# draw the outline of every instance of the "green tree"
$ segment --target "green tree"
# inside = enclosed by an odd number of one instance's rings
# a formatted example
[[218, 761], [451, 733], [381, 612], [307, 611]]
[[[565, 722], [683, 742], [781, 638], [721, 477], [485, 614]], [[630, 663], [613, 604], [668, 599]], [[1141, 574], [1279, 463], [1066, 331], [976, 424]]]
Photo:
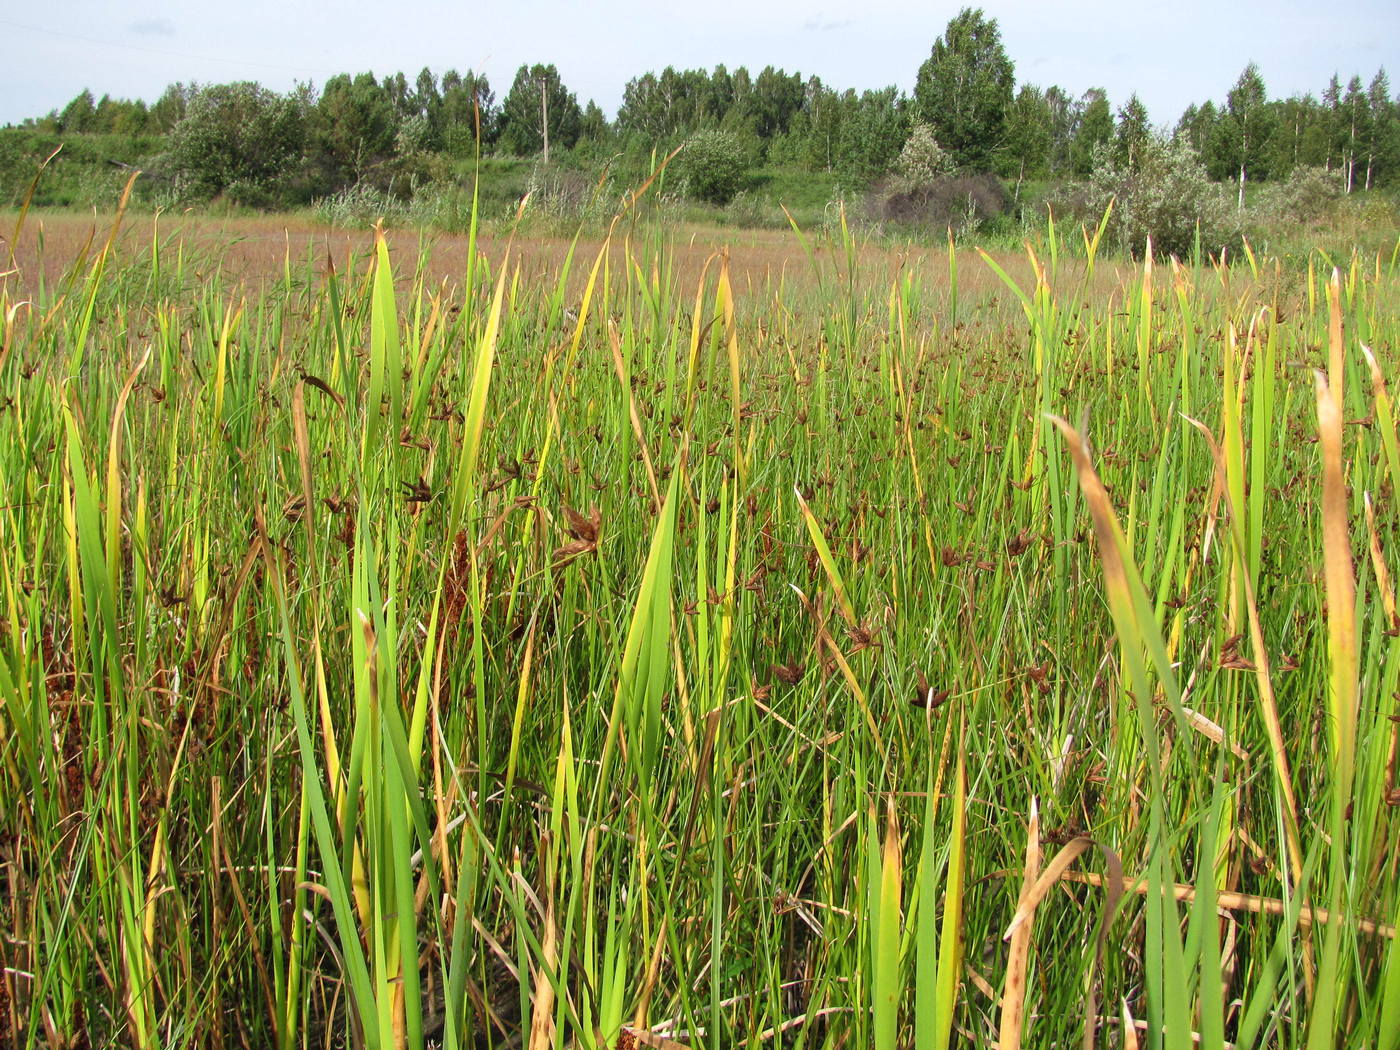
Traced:
[[1071, 149], [1072, 169], [1075, 175], [1086, 176], [1094, 171], [1096, 162], [1095, 155], [1099, 147], [1108, 145], [1113, 138], [1114, 128], [1113, 116], [1106, 93], [1100, 88], [1092, 88], [1085, 92], [1079, 103], [1075, 131]]
[[1342, 90], [1339, 77], [1334, 73], [1323, 92], [1321, 103], [1323, 125], [1325, 129], [1326, 151], [1324, 163], [1325, 168], [1330, 171], [1335, 163], [1339, 163], [1344, 152], [1344, 138], [1341, 100]]
[[802, 132], [802, 161], [811, 170], [832, 171], [836, 168], [842, 123], [850, 107], [843, 105], [842, 96], [813, 77], [808, 84]]
[[446, 152], [455, 156], [467, 156], [475, 149], [479, 127], [482, 145], [495, 143], [499, 130], [499, 112], [495, 104], [495, 96], [486, 77], [470, 72], [464, 75], [450, 68], [441, 78], [439, 104], [429, 114], [430, 124]]
[[1073, 146], [1077, 115], [1077, 108], [1074, 101], [1066, 91], [1058, 86], [1052, 85], [1044, 93], [1044, 101], [1049, 117], [1050, 144], [1049, 149], [1049, 170], [1052, 175], [1063, 176], [1073, 174]]
[[1358, 158], [1369, 135], [1370, 111], [1370, 101], [1363, 87], [1359, 76], [1353, 75], [1349, 81], [1346, 92], [1341, 101], [1339, 127], [1341, 138], [1346, 192], [1351, 193], [1355, 187]]
[[1218, 117], [1214, 102], [1208, 101], [1198, 107], [1193, 104], [1188, 107], [1179, 120], [1175, 129], [1175, 137], [1183, 140], [1199, 155], [1204, 156], [1214, 133], [1214, 126]]
[[113, 99], [109, 94], [103, 94], [95, 106], [89, 127], [92, 132], [99, 133], [111, 133], [116, 117], [123, 104], [120, 100]]
[[177, 82], [167, 87], [159, 99], [151, 107], [149, 113], [149, 124], [153, 129], [162, 133], [169, 133], [185, 114], [189, 100], [197, 91], [196, 85]]
[[113, 131], [118, 134], [133, 137], [145, 134], [148, 130], [150, 122], [149, 111], [145, 102], [140, 100], [128, 103], [115, 115], [113, 126]]
[[532, 67], [521, 66], [502, 104], [500, 142], [517, 155], [541, 153], [547, 163], [551, 146], [569, 148], [576, 142], [580, 133], [582, 114], [575, 95], [565, 89], [555, 65], [536, 65]]
[[789, 74], [770, 65], [764, 68], [754, 80], [753, 89], [741, 106], [741, 115], [751, 131], [761, 139], [768, 139], [786, 133], [793, 118], [802, 108], [805, 96], [805, 85], [800, 73]]
[[1393, 173], [1400, 158], [1400, 117], [1395, 100], [1391, 96], [1390, 85], [1386, 72], [1382, 67], [1375, 76], [1368, 87], [1368, 99], [1370, 111], [1369, 128], [1366, 144], [1366, 190], [1386, 181]]
[[709, 76], [706, 94], [701, 106], [701, 111], [708, 125], [717, 126], [722, 122], [734, 104], [735, 92], [734, 79], [723, 64], [718, 64]]
[[595, 144], [602, 143], [609, 138], [611, 130], [605, 115], [601, 109], [591, 98], [583, 109], [580, 124], [579, 142], [585, 141]]
[[1146, 107], [1135, 92], [1119, 111], [1113, 143], [1113, 154], [1115, 163], [1119, 168], [1129, 171], [1136, 171], [1144, 162], [1155, 137], [1150, 124]]
[[239, 203], [263, 207], [282, 203], [281, 190], [300, 156], [305, 138], [305, 118], [298, 97], [282, 96], [250, 81], [204, 87], [190, 98], [184, 115], [170, 133], [168, 154], [178, 187], [190, 197], [206, 199], [223, 193]]
[[59, 115], [58, 122], [59, 131], [85, 133], [95, 130], [96, 102], [91, 91], [85, 88], [66, 105]]
[[1272, 178], [1284, 178], [1299, 167], [1322, 167], [1325, 161], [1325, 131], [1318, 103], [1311, 95], [1295, 95], [1287, 99], [1273, 103], [1276, 127], [1274, 134], [1271, 138], [1267, 165]]
[[401, 71], [384, 78], [381, 89], [393, 108], [396, 118], [400, 121], [416, 113], [416, 101], [413, 93], [409, 88], [406, 78]]
[[651, 147], [694, 129], [697, 125], [709, 78], [703, 70], [679, 72], [668, 66], [660, 75], [648, 72], [627, 82], [617, 118], [619, 130], [640, 136]]
[[391, 96], [370, 72], [352, 76], [341, 74], [328, 79], [310, 116], [309, 158], [319, 171], [322, 193], [373, 180], [375, 171], [394, 155], [400, 117]]
[[1130, 170], [1116, 164], [1112, 151], [1100, 151], [1100, 161], [1089, 182], [1088, 215], [1102, 215], [1112, 201], [1113, 207], [1106, 235], [1126, 251], [1144, 253], [1149, 240], [1155, 255], [1193, 256], [1197, 244], [1205, 252], [1215, 252], [1232, 243], [1236, 235], [1226, 189], [1212, 180], [1184, 136], [1166, 142], [1152, 136], [1138, 157], [1137, 168]]
[[727, 91], [728, 104], [720, 123], [721, 127], [739, 132], [743, 135], [752, 135], [752, 129], [747, 119], [748, 108], [754, 88], [753, 78], [745, 66], [738, 66], [729, 77]]
[[430, 115], [441, 102], [441, 96], [437, 78], [430, 68], [424, 67], [419, 73], [416, 79], [413, 94], [413, 108], [415, 112], [426, 117]]
[[1226, 106], [1216, 127], [1223, 139], [1222, 159], [1228, 158], [1229, 167], [1238, 174], [1238, 208], [1243, 208], [1246, 182], [1251, 173], [1258, 178], [1267, 178], [1266, 160], [1269, 150], [1269, 140], [1275, 126], [1274, 113], [1269, 107], [1265, 85], [1255, 63], [1250, 61], [1227, 96]]
[[440, 151], [443, 147], [441, 123], [438, 118], [442, 102], [437, 78], [429, 68], [425, 67], [417, 75], [408, 103], [408, 114], [403, 121], [408, 132], [401, 130], [400, 139], [409, 138], [418, 144], [419, 148], [430, 151]]
[[850, 184], [862, 183], [884, 175], [891, 170], [910, 132], [910, 114], [897, 89], [893, 86], [878, 90], [866, 90], [858, 96], [851, 90], [842, 95], [842, 102], [845, 112], [840, 126], [837, 153], [837, 170], [843, 182]]
[[949, 22], [944, 34], [935, 41], [930, 58], [920, 66], [914, 91], [916, 118], [933, 126], [938, 141], [949, 151], [958, 165], [976, 170], [990, 170], [995, 153], [1003, 146], [1007, 113], [1013, 100], [1014, 67], [1003, 48], [996, 20], [986, 18], [981, 9], [965, 8]]
[[1008, 114], [1003, 161], [1000, 172], [1005, 177], [1015, 179], [1018, 187], [1023, 180], [1041, 178], [1049, 174], [1054, 138], [1054, 117], [1045, 92], [1033, 85], [1025, 85], [1019, 90]]

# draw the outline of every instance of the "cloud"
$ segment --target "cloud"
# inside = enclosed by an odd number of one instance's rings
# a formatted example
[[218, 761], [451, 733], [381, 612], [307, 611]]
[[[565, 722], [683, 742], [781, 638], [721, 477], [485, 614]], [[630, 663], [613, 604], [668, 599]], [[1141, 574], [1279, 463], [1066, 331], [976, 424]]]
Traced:
[[841, 29], [852, 25], [855, 20], [850, 18], [840, 19], [830, 19], [820, 15], [808, 18], [802, 25], [803, 31], [823, 32]]
[[173, 25], [168, 19], [160, 18], [145, 18], [132, 23], [128, 26], [128, 30], [133, 33], [144, 36], [175, 36], [175, 29]]

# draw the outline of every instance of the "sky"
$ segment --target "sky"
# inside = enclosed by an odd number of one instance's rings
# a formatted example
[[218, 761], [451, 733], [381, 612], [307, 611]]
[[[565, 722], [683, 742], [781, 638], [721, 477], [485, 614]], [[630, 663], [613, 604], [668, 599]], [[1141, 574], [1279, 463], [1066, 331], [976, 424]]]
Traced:
[[[911, 88], [932, 44], [964, 3], [929, 0], [704, 0], [676, 3], [635, 0], [404, 0], [392, 6], [380, 0], [199, 2], [67, 0], [54, 6], [0, 0], [0, 126], [60, 109], [83, 89], [151, 102], [172, 82], [256, 80], [280, 92], [306, 80], [318, 85], [337, 72], [405, 73], [411, 82], [421, 68], [484, 72], [501, 99], [520, 64], [553, 63], [582, 105], [591, 97], [612, 117], [628, 79], [650, 70], [746, 65], [755, 73], [766, 65], [818, 76], [835, 88]], [[1365, 84], [1383, 66], [1400, 92], [1400, 1], [1354, 0], [1337, 9], [1326, 3], [1241, 0], [1005, 0], [982, 5], [998, 23], [1019, 84], [1058, 85], [1075, 95], [1102, 86], [1115, 109], [1136, 91], [1156, 125], [1172, 126], [1188, 104], [1223, 98], [1247, 62], [1257, 63], [1272, 98], [1323, 90], [1332, 74], [1361, 76]]]

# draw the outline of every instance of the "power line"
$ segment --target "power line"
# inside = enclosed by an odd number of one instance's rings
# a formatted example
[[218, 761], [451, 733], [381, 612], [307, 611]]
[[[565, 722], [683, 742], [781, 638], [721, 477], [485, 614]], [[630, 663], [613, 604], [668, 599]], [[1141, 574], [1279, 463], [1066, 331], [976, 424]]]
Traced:
[[107, 40], [0, 19], [0, 25], [58, 38], [83, 42], [106, 48], [117, 48], [139, 52], [202, 62], [212, 62], [235, 66], [255, 67], [292, 73], [334, 75], [334, 71], [307, 67], [295, 67], [272, 63], [207, 55], [201, 55], [111, 40]]

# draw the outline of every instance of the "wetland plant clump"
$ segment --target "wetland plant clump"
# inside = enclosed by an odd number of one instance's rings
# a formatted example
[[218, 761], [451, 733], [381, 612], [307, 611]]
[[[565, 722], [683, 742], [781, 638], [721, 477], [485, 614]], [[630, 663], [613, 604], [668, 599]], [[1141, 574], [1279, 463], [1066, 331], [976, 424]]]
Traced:
[[[157, 224], [52, 260], [57, 241], [20, 232], [0, 285], [0, 832], [0, 1042], [21, 1046], [662, 1047], [902, 1047], [1099, 1045], [1393, 1048], [1400, 1023], [1395, 752], [1400, 636], [1395, 593], [1400, 452], [1393, 404], [1400, 276], [1394, 256], [1323, 260], [1275, 273], [1268, 259], [1104, 262], [1096, 222], [1037, 233], [1023, 256], [879, 250], [852, 237], [844, 210], [826, 233], [797, 233], [781, 260], [746, 265], [753, 244], [705, 255], [633, 212], [542, 262], [529, 243], [479, 240], [471, 211], [450, 274], [381, 231], [299, 257], [282, 243], [256, 280]], [[1173, 186], [1198, 186], [1187, 157], [1168, 148], [1161, 182], [1114, 207], [1125, 242], [1191, 247], [1157, 223]]]

